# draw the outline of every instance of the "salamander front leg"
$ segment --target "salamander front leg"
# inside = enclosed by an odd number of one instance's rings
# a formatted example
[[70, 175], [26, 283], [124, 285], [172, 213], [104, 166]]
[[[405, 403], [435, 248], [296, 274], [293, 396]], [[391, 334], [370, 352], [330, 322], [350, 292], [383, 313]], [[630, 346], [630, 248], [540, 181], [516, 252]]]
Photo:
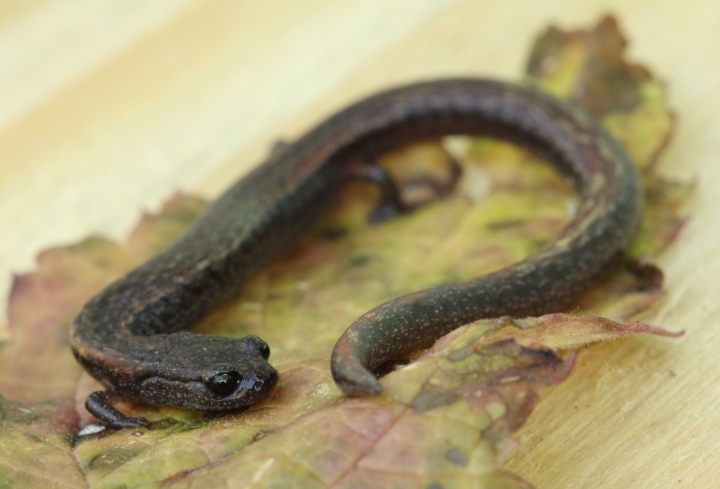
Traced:
[[85, 404], [87, 410], [106, 426], [114, 428], [139, 427], [140, 426], [147, 427], [149, 424], [146, 418], [142, 417], [126, 417], [112, 405], [119, 399], [112, 392], [106, 391], [96, 391], [89, 395]]

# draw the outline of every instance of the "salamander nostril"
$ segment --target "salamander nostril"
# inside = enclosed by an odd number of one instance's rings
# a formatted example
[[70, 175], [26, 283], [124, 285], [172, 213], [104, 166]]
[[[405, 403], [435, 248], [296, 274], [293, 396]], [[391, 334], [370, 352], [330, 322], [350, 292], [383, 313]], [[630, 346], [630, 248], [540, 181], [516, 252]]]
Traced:
[[268, 360], [271, 352], [269, 347], [267, 343], [263, 342], [259, 346], [260, 353], [262, 357], [266, 360]]

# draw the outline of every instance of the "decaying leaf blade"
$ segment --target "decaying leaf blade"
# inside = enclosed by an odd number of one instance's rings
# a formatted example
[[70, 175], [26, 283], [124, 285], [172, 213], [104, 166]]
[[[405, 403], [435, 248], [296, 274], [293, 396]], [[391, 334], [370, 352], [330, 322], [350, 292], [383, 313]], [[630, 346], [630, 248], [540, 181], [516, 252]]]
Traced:
[[[534, 388], [561, 382], [570, 374], [575, 360], [574, 354], [563, 360], [537, 340], [555, 335], [585, 343], [633, 333], [642, 328], [638, 324], [625, 325], [598, 318], [588, 322], [583, 316], [551, 315], [535, 320], [515, 321], [508, 318], [482, 321], [459, 329], [444, 338], [407, 368], [390, 373], [381, 380], [385, 390], [379, 397], [348, 398], [326, 406], [302, 417], [246, 448], [237, 456], [186, 476], [201, 487], [215, 480], [221, 472], [230, 488], [244, 480], [247, 487], [269, 487], [291, 480], [303, 487], [430, 487], [451, 481], [452, 487], [495, 487], [496, 481], [504, 480], [505, 487], [529, 487], [527, 483], [503, 473], [497, 467], [514, 443], [510, 435], [522, 425], [539, 398]], [[488, 486], [476, 485], [479, 479], [486, 479]]]

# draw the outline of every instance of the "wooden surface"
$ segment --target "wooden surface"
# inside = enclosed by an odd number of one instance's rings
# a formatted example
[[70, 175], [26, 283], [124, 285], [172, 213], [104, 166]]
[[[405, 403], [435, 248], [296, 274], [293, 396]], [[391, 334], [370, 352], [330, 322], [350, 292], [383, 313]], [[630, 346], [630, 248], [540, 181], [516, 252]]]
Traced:
[[587, 27], [608, 11], [617, 15], [631, 43], [631, 58], [647, 65], [669, 84], [671, 102], [679, 116], [679, 131], [662, 163], [665, 173], [697, 181], [697, 192], [687, 209], [694, 216], [674, 247], [660, 258], [667, 275], [668, 298], [645, 318], [658, 326], [688, 331], [681, 340], [639, 337], [585, 350], [570, 381], [550, 391], [520, 435], [523, 445], [505, 464], [541, 488], [602, 488], [715, 487], [720, 464], [720, 305], [720, 83], [720, 2], [713, 0], [552, 0], [544, 1], [372, 0], [339, 2], [335, 0], [208, 1], [190, 0], [96, 0], [89, 2], [58, 0], [10, 0], [0, 4], [0, 293], [7, 294], [12, 273], [32, 270], [34, 255], [42, 249], [99, 233], [122, 239], [143, 209], [153, 209], [178, 188], [213, 197], [259, 161], [276, 138], [296, 135], [327, 114], [362, 95], [399, 82], [446, 75], [471, 74], [517, 79], [533, 37], [551, 22], [567, 28]]

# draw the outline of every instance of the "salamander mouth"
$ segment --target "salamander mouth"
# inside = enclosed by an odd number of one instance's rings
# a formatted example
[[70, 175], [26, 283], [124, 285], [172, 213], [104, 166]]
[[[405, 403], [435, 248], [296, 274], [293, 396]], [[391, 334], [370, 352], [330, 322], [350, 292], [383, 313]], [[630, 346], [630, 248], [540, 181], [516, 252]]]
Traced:
[[221, 395], [215, 393], [208, 389], [207, 380], [187, 380], [169, 379], [158, 376], [148, 376], [139, 383], [139, 389], [142, 393], [142, 401], [157, 405], [167, 405], [184, 408], [210, 411], [231, 409], [249, 406], [260, 400], [276, 386], [278, 379], [278, 374], [273, 368], [263, 379], [256, 375], [243, 376], [229, 393]]

